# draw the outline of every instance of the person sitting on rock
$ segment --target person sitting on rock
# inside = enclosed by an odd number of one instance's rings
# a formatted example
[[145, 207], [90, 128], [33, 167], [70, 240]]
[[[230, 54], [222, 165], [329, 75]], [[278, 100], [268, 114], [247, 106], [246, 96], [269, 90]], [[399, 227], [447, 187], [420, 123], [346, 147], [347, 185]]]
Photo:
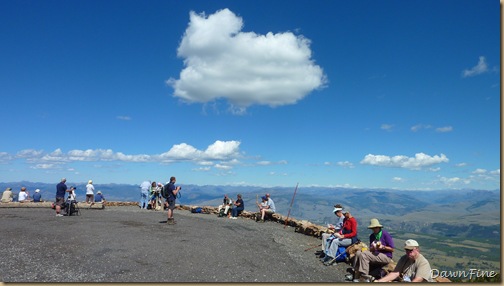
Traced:
[[333, 213], [336, 215], [337, 219], [336, 224], [328, 224], [328, 228], [327, 232], [323, 233], [322, 234], [322, 242], [321, 244], [322, 250], [319, 257], [323, 258], [325, 257], [326, 249], [326, 243], [330, 236], [334, 233], [336, 233], [340, 231], [343, 226], [343, 224], [345, 217], [342, 212], [343, 208], [342, 205], [338, 204], [334, 206], [334, 208]]
[[244, 203], [242, 199], [242, 195], [240, 194], [237, 195], [237, 199], [233, 204], [234, 206], [232, 210], [232, 217], [231, 215], [230, 219], [237, 219], [237, 217], [244, 209]]
[[390, 282], [398, 280], [405, 282], [435, 282], [432, 278], [432, 271], [429, 263], [425, 257], [420, 253], [419, 245], [417, 241], [412, 239], [405, 240], [404, 248], [406, 252], [399, 260], [394, 270], [379, 280], [375, 280], [375, 282]]
[[327, 243], [326, 250], [327, 250], [326, 255], [323, 259], [324, 265], [328, 266], [333, 264], [336, 260], [336, 254], [340, 246], [347, 247], [357, 242], [358, 241], [357, 234], [357, 222], [355, 218], [351, 214], [349, 208], [344, 208], [343, 212], [345, 216], [343, 227], [340, 231], [333, 234]]
[[222, 204], [218, 206], [218, 213], [220, 217], [221, 215], [221, 211], [224, 207], [223, 215], [226, 216], [228, 215], [228, 211], [231, 206], [232, 208], [232, 203], [233, 203], [231, 199], [229, 198], [227, 194], [225, 194], [223, 200], [223, 204]]
[[44, 201], [40, 198], [42, 197], [40, 191], [40, 189], [36, 189], [34, 194], [33, 197], [33, 202], [42, 202]]
[[95, 198], [94, 196], [94, 202], [98, 202], [102, 203], [106, 202], [106, 201], [101, 191], [99, 191], [96, 194]]
[[28, 191], [27, 192], [26, 187], [22, 187], [19, 193], [18, 197], [18, 201], [21, 202], [28, 202], [30, 201], [30, 197]]
[[12, 202], [13, 200], [13, 195], [12, 188], [8, 187], [9, 188], [6, 188], [2, 195], [1, 202], [4, 203]]
[[270, 194], [268, 192], [265, 196], [266, 200], [267, 198], [266, 204], [264, 207], [260, 208], [261, 217], [260, 222], [264, 222], [266, 214], [271, 215], [276, 211], [275, 205], [273, 200], [270, 198]]
[[369, 236], [370, 246], [369, 250], [363, 251], [357, 251], [355, 255], [354, 268], [354, 282], [365, 282], [361, 280], [373, 280], [370, 275], [370, 266], [376, 266], [381, 267], [389, 264], [392, 260], [392, 256], [394, 249], [394, 243], [391, 235], [387, 231], [382, 229], [383, 227], [376, 218], [372, 218], [368, 227], [374, 232]]

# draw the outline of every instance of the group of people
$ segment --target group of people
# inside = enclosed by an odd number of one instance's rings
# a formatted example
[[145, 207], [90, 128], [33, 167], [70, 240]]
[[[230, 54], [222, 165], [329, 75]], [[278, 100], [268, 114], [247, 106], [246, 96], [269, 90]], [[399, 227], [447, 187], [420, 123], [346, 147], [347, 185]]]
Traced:
[[[72, 186], [69, 189], [66, 184], [66, 178], [62, 178], [60, 182], [56, 187], [56, 196], [54, 205], [55, 207], [57, 217], [64, 216], [61, 213], [61, 209], [66, 207], [70, 203], [76, 203], [76, 192], [75, 194], [76, 187]], [[86, 186], [86, 203], [91, 204], [98, 202], [104, 202], [106, 201], [101, 191], [98, 191], [94, 196], [94, 188], [92, 180], [89, 180]]]
[[9, 188], [6, 188], [2, 194], [1, 202], [3, 203], [14, 202], [42, 202], [42, 196], [40, 190], [41, 189], [36, 189], [34, 194], [31, 197], [28, 191], [25, 186], [21, 188], [19, 193], [15, 195], [12, 191], [12, 188], [8, 187]]
[[[237, 198], [234, 202], [229, 198], [227, 194], [225, 194], [223, 200], [223, 204], [219, 205], [218, 210], [218, 214], [221, 216], [226, 216], [230, 219], [237, 219], [238, 215], [243, 211], [245, 206], [241, 194], [237, 194]], [[231, 209], [231, 212], [229, 212], [229, 209]]]
[[175, 208], [175, 204], [177, 197], [180, 197], [181, 186], [175, 186], [176, 178], [172, 176], [170, 179], [170, 181], [165, 184], [147, 181], [142, 182], [139, 187], [141, 188], [139, 206], [142, 209], [162, 210], [166, 209], [168, 210], [167, 219], [167, 224], [176, 224], [176, 223], [173, 217], [173, 211]]
[[[406, 253], [399, 260], [394, 270], [386, 275], [376, 280], [370, 273], [371, 268], [380, 268], [387, 265], [392, 262], [393, 253], [395, 249], [394, 241], [390, 233], [385, 230], [377, 218], [372, 218], [368, 227], [372, 232], [369, 237], [369, 249], [357, 251], [353, 261], [353, 276], [348, 278], [355, 282], [390, 282], [394, 281], [415, 282], [432, 282], [431, 269], [430, 265], [426, 258], [420, 253], [420, 246], [416, 240], [410, 239], [405, 241], [404, 249]], [[347, 247], [360, 241], [357, 237], [357, 221], [351, 214], [349, 209], [337, 204], [334, 207], [333, 213], [337, 216], [336, 224], [329, 224], [327, 233], [322, 234], [322, 249], [320, 253], [321, 260], [326, 266], [330, 265], [336, 261], [336, 254], [340, 246]]]
[[[223, 203], [218, 206], [218, 212], [219, 216], [226, 216], [231, 219], [237, 219], [237, 216], [244, 210], [245, 206], [241, 194], [237, 194], [237, 198], [234, 202], [227, 196], [229, 195], [225, 194], [223, 199]], [[264, 222], [266, 216], [275, 213], [276, 210], [274, 202], [271, 198], [269, 193], [267, 193], [261, 197], [262, 203], [256, 202], [259, 212], [261, 218], [256, 221], [260, 222]], [[231, 208], [231, 213], [228, 212]]]

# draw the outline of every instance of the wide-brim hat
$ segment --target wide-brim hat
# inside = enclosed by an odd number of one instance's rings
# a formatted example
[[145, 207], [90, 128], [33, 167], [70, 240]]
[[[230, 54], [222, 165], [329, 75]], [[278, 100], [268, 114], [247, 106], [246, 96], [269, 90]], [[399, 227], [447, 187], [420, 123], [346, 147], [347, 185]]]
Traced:
[[41, 191], [38, 189], [35, 190], [36, 194], [37, 193]]
[[383, 226], [380, 224], [378, 219], [374, 218], [370, 220], [370, 226], [369, 224], [368, 229], [372, 229], [373, 228], [378, 227], [382, 228]]
[[94, 181], [90, 180], [89, 179], [88, 184], [92, 184], [93, 182]]

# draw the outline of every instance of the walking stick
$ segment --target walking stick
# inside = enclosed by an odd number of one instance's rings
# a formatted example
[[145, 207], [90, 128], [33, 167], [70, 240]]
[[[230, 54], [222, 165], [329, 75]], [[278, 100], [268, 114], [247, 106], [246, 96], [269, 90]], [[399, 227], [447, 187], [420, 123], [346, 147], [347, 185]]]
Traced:
[[319, 244], [317, 245], [306, 249], [303, 251], [307, 251], [315, 248], [318, 247], [322, 246], [322, 244]]
[[286, 228], [290, 214], [291, 210], [294, 200], [297, 190], [298, 186], [298, 182], [297, 184], [294, 192], [294, 194], [292, 198], [288, 213], [287, 217], [285, 221], [284, 229]]

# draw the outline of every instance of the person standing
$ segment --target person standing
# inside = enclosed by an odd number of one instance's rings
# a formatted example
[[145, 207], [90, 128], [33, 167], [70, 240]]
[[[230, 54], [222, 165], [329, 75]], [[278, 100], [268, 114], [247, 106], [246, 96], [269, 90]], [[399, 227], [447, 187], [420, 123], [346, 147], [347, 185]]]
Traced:
[[86, 186], [86, 203], [90, 203], [89, 204], [93, 203], [94, 199], [94, 190], [95, 190], [93, 185], [93, 181], [91, 180], [89, 180], [87, 185]]
[[420, 253], [419, 245], [417, 241], [412, 239], [405, 240], [404, 248], [406, 252], [399, 260], [394, 270], [382, 278], [374, 281], [377, 282], [391, 282], [399, 279], [403, 282], [435, 282], [432, 278], [432, 272], [431, 267], [429, 263], [425, 257]]
[[176, 224], [173, 217], [173, 213], [175, 208], [175, 203], [177, 195], [181, 189], [181, 187], [179, 186], [175, 186], [176, 180], [176, 178], [172, 176], [169, 183], [164, 186], [165, 189], [167, 194], [166, 197], [166, 203], [168, 204], [167, 219], [167, 223], [170, 224]]
[[139, 205], [141, 209], [146, 209], [148, 208], [149, 200], [149, 194], [151, 185], [150, 181], [143, 181], [140, 186], [141, 190], [140, 199]]
[[57, 184], [56, 189], [56, 200], [55, 204], [56, 216], [60, 217], [64, 215], [60, 214], [61, 211], [61, 207], [64, 207], [65, 203], [65, 195], [68, 190], [68, 189], [65, 183], [66, 183], [66, 178], [62, 178], [59, 184]]

